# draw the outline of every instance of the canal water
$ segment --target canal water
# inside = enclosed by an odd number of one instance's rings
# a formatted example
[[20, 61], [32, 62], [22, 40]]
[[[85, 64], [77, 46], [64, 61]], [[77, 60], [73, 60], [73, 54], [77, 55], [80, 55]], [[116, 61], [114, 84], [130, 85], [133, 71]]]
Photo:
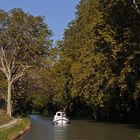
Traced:
[[55, 126], [51, 124], [53, 118], [49, 118], [36, 115], [32, 115], [30, 116], [32, 124], [32, 125], [30, 130], [23, 136], [18, 139], [18, 140], [140, 140], [140, 139], [138, 139], [138, 135], [140, 134], [140, 128], [136, 127], [135, 125], [123, 124], [103, 123], [95, 122], [87, 120], [71, 120], [71, 124], [64, 126]]

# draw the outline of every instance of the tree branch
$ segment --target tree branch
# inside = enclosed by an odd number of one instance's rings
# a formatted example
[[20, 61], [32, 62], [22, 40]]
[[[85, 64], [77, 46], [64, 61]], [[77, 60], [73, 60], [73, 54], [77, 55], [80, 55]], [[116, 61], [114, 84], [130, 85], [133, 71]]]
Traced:
[[9, 75], [9, 77], [11, 73], [10, 69], [10, 65], [7, 60], [4, 49], [3, 48], [2, 46], [1, 49], [2, 56], [5, 62], [7, 70], [8, 70]]
[[6, 75], [7, 79], [9, 79], [11, 74], [10, 70], [10, 66], [9, 68], [8, 64], [5, 53], [2, 47], [1, 46], [0, 55], [0, 59], [1, 65], [0, 70]]
[[3, 69], [6, 71], [6, 68], [4, 64], [3, 57], [0, 55], [1, 64]]
[[25, 66], [22, 70], [21, 72], [20, 72], [12, 78], [11, 83], [12, 83], [16, 80], [23, 76], [24, 73], [26, 69], [30, 68], [32, 66]]
[[2, 93], [2, 97], [7, 103], [7, 99], [5, 95], [3, 94]]
[[12, 72], [15, 66], [15, 61], [14, 60], [12, 61], [11, 72]]
[[6, 75], [6, 71], [1, 67], [0, 66], [0, 70]]
[[140, 15], [140, 11], [138, 5], [135, 0], [133, 0], [133, 5], [134, 3], [135, 8]]
[[9, 76], [5, 68], [5, 66], [3, 67], [4, 66], [0, 67], [0, 70], [4, 73], [7, 78], [7, 80]]

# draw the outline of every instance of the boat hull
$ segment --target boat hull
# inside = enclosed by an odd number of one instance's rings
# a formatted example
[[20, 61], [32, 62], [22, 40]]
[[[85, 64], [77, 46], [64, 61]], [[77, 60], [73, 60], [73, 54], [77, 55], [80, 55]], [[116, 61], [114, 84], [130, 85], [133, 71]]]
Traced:
[[53, 123], [53, 124], [58, 125], [62, 125], [69, 124], [70, 123], [68, 119], [56, 119], [58, 120], [54, 120]]

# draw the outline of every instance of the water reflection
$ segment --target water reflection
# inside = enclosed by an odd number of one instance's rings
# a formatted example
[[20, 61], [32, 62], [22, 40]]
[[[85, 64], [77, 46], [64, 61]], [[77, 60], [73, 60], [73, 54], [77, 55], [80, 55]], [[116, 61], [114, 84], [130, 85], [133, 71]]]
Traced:
[[62, 126], [56, 125], [52, 125], [52, 123], [51, 123], [53, 118], [48, 118], [40, 116], [32, 115], [34, 116], [29, 116], [31, 117], [32, 127], [25, 135], [18, 139], [19, 140], [139, 140], [138, 137], [138, 136], [140, 133], [140, 129], [138, 128], [133, 127], [133, 125], [122, 124], [118, 124], [104, 123], [91, 122], [87, 120], [71, 120], [71, 124], [64, 125]]
[[67, 125], [58, 125], [54, 126], [54, 140], [65, 140], [66, 139]]

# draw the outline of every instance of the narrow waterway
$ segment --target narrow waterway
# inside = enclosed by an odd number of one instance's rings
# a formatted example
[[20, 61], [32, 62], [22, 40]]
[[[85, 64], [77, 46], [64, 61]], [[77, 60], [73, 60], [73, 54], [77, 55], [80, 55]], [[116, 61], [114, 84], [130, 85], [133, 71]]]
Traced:
[[31, 118], [32, 126], [30, 130], [23, 136], [18, 139], [18, 140], [140, 140], [140, 139], [138, 139], [138, 135], [140, 134], [140, 128], [138, 128], [134, 125], [124, 124], [122, 124], [104, 123], [94, 122], [87, 120], [71, 120], [71, 124], [64, 126], [55, 126], [51, 124], [53, 118], [49, 118], [35, 115], [31, 115], [30, 118]]

